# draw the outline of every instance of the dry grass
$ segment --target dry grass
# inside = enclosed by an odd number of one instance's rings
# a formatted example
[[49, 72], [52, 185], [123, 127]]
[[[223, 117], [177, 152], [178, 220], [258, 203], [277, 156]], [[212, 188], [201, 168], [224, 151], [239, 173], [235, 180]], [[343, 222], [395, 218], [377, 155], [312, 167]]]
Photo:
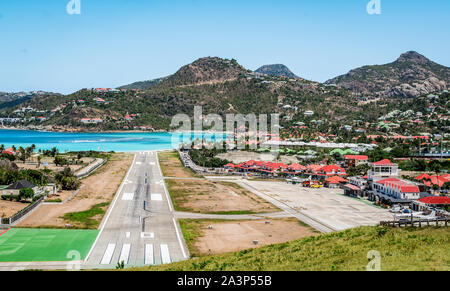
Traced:
[[[180, 224], [192, 257], [219, 254], [244, 250], [273, 244], [286, 242], [317, 234], [315, 230], [310, 227], [300, 223], [297, 219], [291, 218], [286, 219], [276, 219], [270, 220], [270, 224], [266, 224], [266, 220], [236, 221], [198, 220], [180, 220]], [[254, 239], [258, 241], [258, 246], [253, 243]], [[210, 230], [209, 226], [214, 226]]]
[[190, 178], [198, 178], [200, 177], [190, 170], [184, 167], [181, 161], [177, 152], [175, 151], [164, 152], [158, 153], [159, 162], [161, 167], [162, 173], [164, 177]]
[[31, 204], [28, 203], [14, 202], [2, 200], [0, 198], [0, 218], [8, 218], [12, 216], [21, 210], [25, 208]]
[[209, 214], [246, 214], [265, 213], [278, 212], [280, 210], [265, 200], [235, 184], [230, 182], [214, 182], [205, 179], [201, 181], [195, 180], [165, 180], [174, 205], [175, 210], [179, 211]]

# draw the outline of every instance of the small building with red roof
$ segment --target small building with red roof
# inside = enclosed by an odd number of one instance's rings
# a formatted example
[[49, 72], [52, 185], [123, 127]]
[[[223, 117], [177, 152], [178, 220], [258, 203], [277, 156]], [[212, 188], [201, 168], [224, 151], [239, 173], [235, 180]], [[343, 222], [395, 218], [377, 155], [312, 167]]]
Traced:
[[427, 210], [430, 208], [447, 208], [447, 210], [450, 206], [450, 197], [436, 196], [428, 196], [430, 197], [426, 197], [416, 200], [418, 201], [413, 202], [413, 207], [412, 205], [413, 210], [418, 211], [422, 211]]
[[13, 148], [7, 148], [1, 152], [3, 153], [1, 154], [5, 154], [13, 156], [15, 155], [15, 150], [14, 152]]
[[356, 167], [360, 165], [367, 164], [368, 164], [369, 158], [368, 156], [362, 155], [345, 155], [344, 157], [345, 161], [345, 165], [347, 169], [352, 167]]
[[341, 184], [343, 184], [349, 182], [345, 179], [339, 176], [334, 176], [330, 177], [329, 176], [326, 180], [325, 178], [325, 183], [324, 183], [326, 187], [331, 188], [339, 188]]
[[345, 170], [345, 169], [336, 165], [329, 165], [322, 167], [320, 170], [319, 175], [328, 177], [329, 176], [339, 175], [340, 176], [346, 176], [347, 174]]

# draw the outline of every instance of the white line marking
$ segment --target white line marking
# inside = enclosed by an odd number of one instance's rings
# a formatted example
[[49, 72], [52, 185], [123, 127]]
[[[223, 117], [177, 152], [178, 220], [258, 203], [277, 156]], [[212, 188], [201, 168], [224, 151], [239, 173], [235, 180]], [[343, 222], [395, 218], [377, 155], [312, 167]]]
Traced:
[[157, 164], [154, 162], [150, 162], [149, 165], [154, 166]]
[[126, 238], [129, 239], [131, 237], [131, 233], [130, 232], [126, 232]]
[[124, 193], [122, 197], [122, 200], [125, 201], [132, 201], [134, 198], [134, 193]]
[[161, 256], [162, 264], [170, 264], [171, 262], [170, 254], [168, 245], [164, 244], [161, 244], [160, 246], [161, 252]]
[[128, 171], [127, 174], [118, 190], [116, 193], [114, 200], [111, 206], [108, 210], [106, 215], [103, 220], [101, 224], [100, 231], [88, 254], [83, 262], [87, 262], [95, 247], [102, 234], [116, 203], [119, 198], [120, 194], [122, 191], [125, 184], [125, 181], [127, 181], [130, 174], [132, 170], [137, 157], [137, 155], [134, 155], [134, 157], [133, 162]]
[[178, 225], [176, 220], [174, 219], [176, 218], [173, 218], [173, 222], [175, 227], [176, 233], [180, 247], [182, 251], [183, 256], [186, 260], [188, 258], [186, 253], [184, 247], [179, 231]]
[[114, 244], [109, 244], [105, 252], [100, 264], [103, 265], [109, 265], [111, 263], [112, 257], [113, 257], [116, 245]]
[[162, 194], [151, 194], [151, 200], [154, 201], [163, 201]]
[[136, 165], [141, 165], [143, 163], [141, 162], [136, 162]]
[[142, 232], [141, 234], [141, 238], [144, 239], [154, 239], [155, 236], [154, 233], [148, 233]]
[[154, 265], [154, 249], [153, 244], [146, 244], [145, 247], [145, 260], [144, 264], [147, 265]]
[[122, 262], [124, 262], [124, 264], [128, 264], [129, 256], [131, 248], [131, 244], [124, 244], [122, 248], [121, 254], [119, 260], [120, 264]]

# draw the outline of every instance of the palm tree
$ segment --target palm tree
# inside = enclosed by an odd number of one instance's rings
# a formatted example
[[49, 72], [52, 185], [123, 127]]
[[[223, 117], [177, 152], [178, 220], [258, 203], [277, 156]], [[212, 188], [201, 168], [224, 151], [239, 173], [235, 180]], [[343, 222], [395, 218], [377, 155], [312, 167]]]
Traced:
[[38, 161], [37, 168], [40, 168], [42, 158], [40, 154], [37, 158]]

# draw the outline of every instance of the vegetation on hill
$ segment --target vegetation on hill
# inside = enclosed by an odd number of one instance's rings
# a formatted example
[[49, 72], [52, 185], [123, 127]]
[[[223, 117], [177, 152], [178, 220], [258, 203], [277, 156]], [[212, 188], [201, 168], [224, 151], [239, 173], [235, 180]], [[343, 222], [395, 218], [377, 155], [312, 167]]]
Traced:
[[388, 271], [450, 271], [450, 232], [448, 228], [398, 228], [362, 227], [341, 232], [306, 238], [296, 241], [228, 254], [197, 258], [175, 264], [151, 267], [129, 269], [133, 270], [166, 271], [364, 271], [371, 260], [367, 258], [370, 251], [378, 251], [381, 256], [381, 271]]
[[426, 94], [447, 89], [448, 83], [450, 83], [450, 68], [435, 63], [416, 52], [411, 51], [401, 55], [395, 62], [383, 65], [366, 66], [352, 70], [348, 74], [337, 77], [326, 82], [328, 84], [336, 84], [346, 89], [356, 92], [372, 96], [395, 97], [417, 97], [423, 94]]
[[163, 77], [165, 78], [160, 78], [152, 80], [135, 82], [131, 84], [122, 86], [117, 88], [117, 89], [121, 89], [134, 90], [132, 89], [139, 90], [147, 90], [156, 85], [160, 83], [166, 79], [168, 77]]

